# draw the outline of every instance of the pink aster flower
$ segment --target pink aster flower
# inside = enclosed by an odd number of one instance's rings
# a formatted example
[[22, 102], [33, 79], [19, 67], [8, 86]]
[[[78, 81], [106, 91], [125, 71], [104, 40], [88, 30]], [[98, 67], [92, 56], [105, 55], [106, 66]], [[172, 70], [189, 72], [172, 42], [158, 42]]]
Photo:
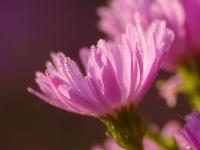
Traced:
[[175, 40], [169, 53], [166, 59], [165, 65], [165, 69], [170, 70], [174, 70], [177, 65], [195, 50], [200, 48], [199, 40], [200, 38], [200, 33], [198, 29], [200, 25], [200, 4], [199, 0], [109, 0], [108, 7], [101, 7], [98, 9], [98, 13], [101, 18], [99, 25], [100, 30], [106, 33], [112, 39], [116, 40], [125, 29], [125, 26], [129, 23], [135, 23], [134, 14], [139, 13], [142, 18], [142, 23], [144, 28], [148, 26], [151, 21], [157, 19], [166, 19], [168, 27], [172, 28], [175, 34]]
[[75, 62], [61, 53], [51, 55], [52, 57], [53, 63], [49, 62], [47, 64], [47, 69], [45, 73], [37, 72], [36, 75], [36, 81], [42, 92], [38, 92], [30, 88], [27, 90], [49, 103], [62, 109], [76, 113], [95, 116], [101, 116], [107, 113], [111, 113], [120, 107], [132, 103], [137, 104], [150, 87], [156, 76], [159, 70], [161, 63], [171, 44], [173, 39], [173, 32], [166, 27], [165, 22], [154, 21], [147, 30], [143, 30], [138, 17], [138, 21], [135, 26], [129, 24], [126, 29], [126, 33], [122, 35], [121, 40], [111, 46], [103, 40], [99, 40], [96, 47], [92, 46], [88, 55], [86, 51], [82, 53], [85, 64], [86, 75], [83, 75]]

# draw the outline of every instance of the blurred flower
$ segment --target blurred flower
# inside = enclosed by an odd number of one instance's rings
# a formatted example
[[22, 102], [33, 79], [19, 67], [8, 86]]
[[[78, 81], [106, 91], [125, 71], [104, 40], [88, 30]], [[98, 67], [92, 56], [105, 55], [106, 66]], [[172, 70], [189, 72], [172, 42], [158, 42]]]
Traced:
[[149, 1], [142, 0], [138, 1], [130, 0], [109, 0], [109, 7], [100, 7], [97, 11], [98, 15], [102, 18], [101, 19], [99, 23], [99, 27], [102, 31], [106, 33], [112, 38], [119, 38], [124, 31], [127, 24], [131, 22], [134, 23], [135, 18], [134, 16], [136, 12], [139, 12], [141, 16], [143, 23], [142, 21], [143, 26], [144, 24], [148, 26], [151, 17], [150, 15], [151, 10]]
[[180, 131], [176, 133], [175, 132], [174, 136], [178, 145], [180, 150], [197, 150], [195, 149], [194, 148], [191, 144], [190, 145], [187, 139], [185, 137], [181, 131]]
[[163, 148], [162, 148], [152, 140], [147, 138], [144, 138], [143, 142], [144, 146], [144, 149], [147, 150], [167, 150]]
[[130, 24], [127, 26], [126, 33], [122, 35], [121, 40], [111, 46], [103, 40], [99, 40], [96, 47], [92, 46], [88, 55], [86, 50], [82, 54], [86, 71], [85, 77], [80, 71], [76, 63], [69, 58], [64, 56], [62, 53], [52, 54], [53, 64], [50, 62], [47, 63], [47, 69], [45, 74], [38, 72], [36, 74], [36, 81], [40, 88], [42, 93], [36, 91], [30, 88], [28, 90], [47, 102], [62, 109], [73, 112], [87, 115], [98, 116], [102, 116], [107, 113], [111, 113], [120, 107], [132, 103], [137, 104], [149, 88], [154, 80], [160, 68], [161, 63], [173, 39], [173, 34], [171, 30], [167, 29], [164, 22], [156, 21], [152, 23], [148, 29], [144, 31], [139, 21], [139, 15], [137, 18], [136, 27]]
[[183, 136], [179, 135], [179, 131], [180, 132], [182, 127], [180, 123], [174, 120], [170, 120], [172, 121], [167, 122], [162, 129], [160, 135], [160, 140], [162, 140], [162, 144], [163, 143], [168, 146], [166, 147], [172, 147], [168, 149], [177, 149], [179, 148], [181, 150], [187, 150], [182, 148], [187, 148], [185, 147], [189, 145], [185, 145], [186, 141]]
[[[158, 126], [159, 125], [154, 124], [150, 124], [147, 131], [146, 137], [148, 137], [148, 139], [152, 139], [154, 141], [161, 147], [166, 150], [170, 150], [173, 149], [177, 150], [178, 148], [178, 146], [176, 142], [175, 135], [176, 133], [180, 131], [181, 127], [181, 126], [177, 121], [173, 120], [167, 122], [161, 130]], [[160, 150], [162, 148], [158, 149]]]
[[199, 150], [200, 148], [200, 112], [195, 112], [191, 114], [186, 117], [186, 122], [187, 122], [184, 128], [184, 134], [188, 141], [191, 145], [192, 148], [192, 146], [196, 149], [194, 150]]
[[165, 80], [163, 84], [162, 82], [160, 86], [159, 84], [159, 88], [161, 97], [163, 97], [166, 101], [167, 105], [170, 107], [175, 107], [177, 103], [177, 96], [179, 92], [183, 89], [183, 80], [181, 76], [179, 75], [175, 75], [171, 77], [166, 81]]
[[[103, 146], [99, 145], [95, 145], [91, 150], [126, 150], [122, 148], [116, 143], [116, 142], [110, 139], [109, 139], [107, 140], [106, 140]], [[144, 150], [165, 150], [163, 149], [156, 144], [156, 143], [149, 139], [146, 138], [143, 140]]]
[[115, 141], [111, 139], [107, 139], [104, 143], [103, 145], [96, 145], [91, 148], [91, 150], [125, 150], [119, 146]]
[[180, 132], [181, 127], [180, 123], [176, 122], [178, 121], [172, 120], [168, 122], [167, 122], [163, 128], [162, 127], [161, 136], [166, 139], [172, 138], [171, 139], [175, 138], [174, 137], [174, 133], [175, 135], [179, 130]]
[[175, 34], [175, 40], [165, 62], [164, 68], [168, 70], [174, 70], [178, 64], [185, 59], [196, 49], [200, 49], [199, 38], [200, 40], [200, 31], [197, 29], [200, 25], [200, 2], [197, 0], [109, 0], [108, 7], [101, 7], [97, 10], [98, 14], [101, 18], [99, 24], [99, 28], [104, 32], [109, 35], [110, 39], [116, 40], [125, 29], [125, 26], [129, 23], [135, 23], [134, 14], [139, 13], [142, 18], [143, 27], [148, 27], [148, 25], [152, 20], [159, 19], [164, 19], [167, 21], [167, 25], [172, 28]]

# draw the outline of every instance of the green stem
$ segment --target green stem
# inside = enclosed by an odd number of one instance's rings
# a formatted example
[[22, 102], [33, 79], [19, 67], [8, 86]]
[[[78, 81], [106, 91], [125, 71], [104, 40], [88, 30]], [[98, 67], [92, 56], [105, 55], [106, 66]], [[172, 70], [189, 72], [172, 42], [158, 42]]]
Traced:
[[134, 106], [132, 105], [128, 106], [130, 107], [123, 107], [120, 109], [115, 111], [114, 115], [112, 115], [108, 114], [102, 117], [101, 116], [101, 121], [104, 123], [107, 128], [107, 135], [112, 138], [121, 146], [127, 150], [144, 150], [143, 145], [143, 139], [145, 132], [145, 128], [143, 123], [140, 117], [137, 113]]

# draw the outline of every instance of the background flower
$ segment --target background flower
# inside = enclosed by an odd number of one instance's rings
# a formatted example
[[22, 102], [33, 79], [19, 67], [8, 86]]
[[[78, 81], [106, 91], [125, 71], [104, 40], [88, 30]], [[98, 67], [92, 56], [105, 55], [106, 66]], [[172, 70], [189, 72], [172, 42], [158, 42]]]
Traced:
[[199, 25], [200, 19], [199, 20], [200, 9], [197, 9], [200, 7], [199, 2], [194, 0], [193, 1], [165, 0], [152, 0], [154, 1], [146, 0], [110, 0], [107, 7], [100, 7], [97, 12], [101, 18], [99, 24], [99, 28], [104, 32], [112, 39], [116, 39], [125, 29], [126, 24], [131, 22], [135, 24], [134, 17], [135, 13], [140, 13], [142, 17], [143, 26], [146, 27], [152, 20], [157, 19], [164, 19], [167, 21], [167, 25], [172, 28], [175, 34], [175, 40], [170, 52], [167, 57], [165, 65], [165, 69], [170, 70], [174, 70], [179, 63], [188, 57], [194, 51], [199, 49], [199, 42], [198, 42], [200, 34], [197, 30]]
[[116, 142], [110, 139], [107, 139], [104, 143], [103, 145], [96, 145], [91, 148], [91, 150], [125, 150], [119, 146]]
[[[161, 97], [162, 97], [166, 100], [166, 104], [170, 107], [175, 107], [177, 103], [177, 99], [178, 95], [183, 89], [183, 80], [181, 76], [177, 74], [171, 77], [166, 81], [160, 81], [161, 85], [157, 85], [159, 86], [158, 89], [159, 87]], [[165, 82], [163, 83], [161, 83], [161, 82]]]

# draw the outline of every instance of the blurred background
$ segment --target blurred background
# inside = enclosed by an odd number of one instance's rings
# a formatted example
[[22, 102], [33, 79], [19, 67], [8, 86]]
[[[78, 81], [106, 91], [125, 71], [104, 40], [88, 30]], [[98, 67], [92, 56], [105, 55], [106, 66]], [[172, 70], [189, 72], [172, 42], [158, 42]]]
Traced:
[[[105, 137], [104, 135], [105, 129], [97, 119], [73, 114], [58, 109], [49, 105], [27, 92], [26, 87], [31, 86], [37, 88], [34, 82], [34, 72], [37, 70], [44, 70], [46, 61], [49, 60], [49, 52], [54, 52], [61, 51], [80, 63], [78, 56], [78, 51], [80, 47], [94, 45], [99, 38], [106, 37], [96, 27], [98, 19], [95, 11], [98, 6], [107, 4], [105, 0], [45, 0], [0, 0], [0, 90], [0, 150], [88, 150], [93, 144], [102, 143]], [[163, 100], [158, 98], [154, 88], [145, 96], [145, 100], [141, 105], [141, 113], [149, 120], [153, 120], [161, 125], [169, 119], [176, 119], [183, 120], [183, 116], [187, 113], [188, 107], [181, 101], [177, 107], [171, 110], [167, 108]], [[160, 77], [167, 77], [164, 72]]]

